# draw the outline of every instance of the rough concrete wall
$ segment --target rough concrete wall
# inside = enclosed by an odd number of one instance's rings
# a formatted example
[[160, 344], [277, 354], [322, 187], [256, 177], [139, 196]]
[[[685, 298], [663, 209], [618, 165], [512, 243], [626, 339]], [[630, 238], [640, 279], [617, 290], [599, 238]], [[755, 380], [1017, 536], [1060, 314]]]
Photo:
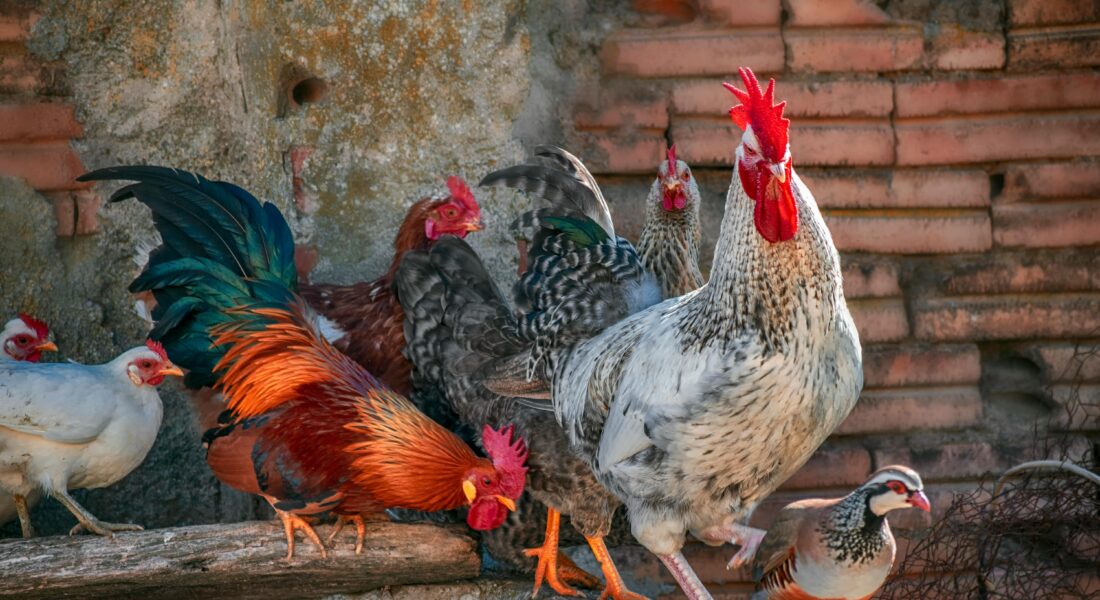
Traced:
[[[74, 106], [85, 133], [73, 145], [87, 169], [134, 163], [170, 165], [237, 183], [260, 198], [276, 202], [291, 223], [300, 244], [315, 249], [320, 259], [311, 276], [314, 281], [348, 281], [375, 278], [390, 260], [392, 238], [407, 206], [421, 196], [443, 190], [446, 176], [458, 173], [473, 184], [486, 172], [524, 156], [512, 130], [528, 98], [530, 46], [523, 3], [518, 0], [336, 2], [217, 2], [141, 3], [123, 0], [103, 0], [85, 3], [41, 2], [26, 44], [32, 59], [57, 66], [66, 79], [61, 91]], [[96, 235], [54, 238], [50, 204], [19, 180], [0, 178], [0, 252], [17, 259], [0, 264], [0, 311], [30, 310], [51, 321], [63, 357], [85, 362], [105, 361], [143, 339], [144, 325], [133, 312], [126, 286], [137, 270], [133, 260], [137, 248], [153, 239], [148, 210], [134, 202], [100, 208]], [[94, 513], [106, 520], [131, 520], [148, 526], [240, 520], [257, 514], [260, 504], [217, 484], [204, 464], [197, 428], [186, 400], [171, 383], [162, 394], [166, 409], [163, 429], [145, 464], [117, 486], [76, 495]], [[504, 229], [525, 201], [509, 193], [478, 192], [488, 228], [469, 238], [505, 282], [514, 271], [515, 248]], [[295, 108], [286, 100], [287, 81], [308, 74], [326, 81], [327, 99]], [[54, 502], [46, 501], [35, 513], [41, 533], [58, 533], [73, 522]], [[524, 129], [534, 138], [543, 130], [536, 117]], [[293, 175], [301, 177], [296, 195]]]

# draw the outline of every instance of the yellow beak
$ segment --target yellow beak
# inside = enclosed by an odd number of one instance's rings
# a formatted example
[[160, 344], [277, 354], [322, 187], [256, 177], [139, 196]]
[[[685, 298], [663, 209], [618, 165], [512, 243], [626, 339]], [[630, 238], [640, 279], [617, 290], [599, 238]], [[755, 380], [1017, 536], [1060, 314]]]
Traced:
[[483, 227], [480, 221], [470, 222], [465, 223], [465, 227], [468, 232], [475, 232], [481, 230]]
[[786, 162], [782, 162], [780, 163], [771, 165], [771, 169], [773, 173], [777, 180], [781, 183], [785, 183], [787, 178], [786, 169]]
[[515, 502], [510, 498], [500, 495], [495, 496], [496, 500], [506, 507], [510, 511], [515, 511], [516, 507]]
[[58, 348], [55, 343], [51, 341], [47, 341], [35, 347], [36, 350], [44, 352], [57, 352]]
[[477, 493], [475, 485], [467, 480], [462, 482], [462, 487], [463, 491], [468, 503], [472, 503], [476, 497]]
[[161, 375], [166, 375], [183, 376], [184, 374], [182, 370], [178, 367], [174, 365], [171, 365], [159, 371]]

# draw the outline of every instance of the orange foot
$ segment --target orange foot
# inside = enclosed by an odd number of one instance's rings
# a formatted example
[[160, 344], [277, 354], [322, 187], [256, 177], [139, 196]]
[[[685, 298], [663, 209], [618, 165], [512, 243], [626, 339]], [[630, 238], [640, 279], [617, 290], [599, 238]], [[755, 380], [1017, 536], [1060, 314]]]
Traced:
[[608, 552], [602, 537], [585, 537], [589, 544], [596, 558], [600, 564], [607, 584], [600, 596], [599, 600], [611, 599], [616, 600], [648, 600], [645, 596], [638, 594], [627, 589]]
[[365, 520], [362, 515], [347, 516], [345, 515], [339, 515], [334, 529], [326, 541], [331, 544], [346, 524], [350, 522], [355, 524], [357, 533], [355, 549], [355, 553], [359, 556], [362, 552], [365, 535]]
[[551, 507], [548, 511], [546, 533], [543, 545], [538, 548], [527, 549], [524, 553], [529, 557], [537, 557], [538, 561], [532, 598], [536, 597], [544, 580], [558, 595], [571, 596], [582, 596], [579, 592], [567, 584], [573, 584], [593, 588], [599, 585], [599, 580], [578, 567], [565, 555], [559, 552], [558, 546], [560, 523], [560, 513]]
[[322, 558], [327, 558], [327, 552], [319, 537], [311, 525], [304, 519], [296, 515], [284, 511], [276, 510], [277, 514], [283, 523], [288, 545], [288, 549], [287, 560], [292, 560], [294, 555], [295, 545], [295, 531], [300, 528], [310, 540], [319, 550]]

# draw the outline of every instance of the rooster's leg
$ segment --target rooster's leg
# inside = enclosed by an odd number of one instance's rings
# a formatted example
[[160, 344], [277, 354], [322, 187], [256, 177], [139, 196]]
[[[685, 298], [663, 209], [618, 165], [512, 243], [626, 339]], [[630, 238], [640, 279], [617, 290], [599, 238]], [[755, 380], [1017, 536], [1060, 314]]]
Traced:
[[331, 544], [343, 528], [347, 522], [351, 522], [355, 524], [357, 532], [355, 551], [357, 555], [361, 555], [365, 537], [365, 520], [362, 515], [347, 516], [339, 514], [338, 519], [333, 531], [326, 541]]
[[70, 530], [69, 535], [74, 535], [82, 531], [88, 531], [103, 536], [112, 537], [114, 531], [142, 531], [143, 527], [137, 524], [119, 523], [112, 523], [101, 521], [85, 509], [70, 496], [66, 490], [53, 490], [52, 495], [70, 511], [79, 522]]
[[733, 524], [729, 526], [729, 539], [730, 543], [739, 545], [740, 548], [731, 559], [727, 565], [727, 569], [736, 569], [748, 563], [755, 555], [766, 533], [764, 530], [737, 524]]
[[300, 528], [314, 545], [318, 548], [322, 558], [327, 558], [327, 552], [319, 537], [311, 525], [299, 516], [283, 511], [276, 509], [276, 513], [282, 521], [287, 539], [288, 551], [287, 560], [292, 560], [294, 555], [295, 545], [295, 531]]
[[646, 600], [645, 596], [638, 594], [627, 589], [609, 554], [602, 537], [585, 537], [600, 565], [607, 585], [599, 598], [603, 600], [607, 598], [614, 600]]
[[21, 528], [23, 538], [28, 539], [35, 537], [35, 533], [31, 522], [29, 510], [25, 496], [15, 495], [13, 497]]
[[669, 555], [658, 555], [658, 557], [670, 572], [681, 588], [688, 600], [714, 600], [680, 552]]
[[538, 558], [534, 587], [532, 597], [537, 595], [544, 579], [557, 594], [571, 596], [580, 596], [579, 592], [569, 586], [566, 582], [593, 588], [600, 582], [596, 578], [577, 567], [565, 556], [559, 554], [558, 544], [560, 524], [560, 512], [550, 507], [547, 514], [547, 524], [543, 546], [525, 550], [525, 556]]

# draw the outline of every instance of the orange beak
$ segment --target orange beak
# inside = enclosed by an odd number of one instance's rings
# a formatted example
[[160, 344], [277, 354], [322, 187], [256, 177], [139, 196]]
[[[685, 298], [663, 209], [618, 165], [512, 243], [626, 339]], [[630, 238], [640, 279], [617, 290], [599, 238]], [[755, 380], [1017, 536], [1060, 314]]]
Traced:
[[184, 374], [182, 370], [178, 367], [174, 365], [170, 364], [164, 368], [160, 370], [160, 375], [166, 375], [183, 376]]
[[496, 500], [506, 507], [510, 511], [515, 511], [516, 507], [515, 502], [510, 498], [500, 495], [495, 496]]
[[473, 232], [480, 231], [483, 227], [480, 220], [475, 221], [467, 222], [464, 225], [467, 232]]
[[57, 352], [58, 348], [54, 342], [50, 341], [45, 342], [35, 347], [35, 350], [43, 352]]

